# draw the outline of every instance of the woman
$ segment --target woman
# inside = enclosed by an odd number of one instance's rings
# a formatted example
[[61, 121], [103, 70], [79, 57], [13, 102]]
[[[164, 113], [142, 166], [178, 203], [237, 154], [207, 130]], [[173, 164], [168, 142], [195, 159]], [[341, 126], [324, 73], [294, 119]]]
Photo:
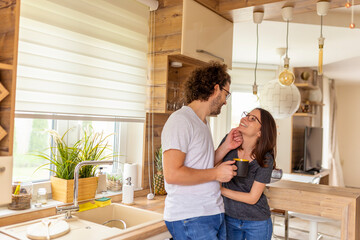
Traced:
[[268, 111], [260, 108], [256, 108], [249, 113], [244, 112], [238, 128], [236, 129], [242, 134], [243, 141], [239, 148], [232, 150], [224, 157], [223, 161], [228, 161], [237, 158], [249, 160], [248, 173], [246, 177], [241, 177], [235, 176], [229, 183], [223, 183], [221, 191], [224, 198], [227, 239], [232, 239], [263, 240], [271, 239], [272, 229], [271, 215], [266, 196], [263, 194], [266, 184], [270, 182], [271, 174], [272, 170], [275, 166], [276, 132], [276, 125], [274, 119]]

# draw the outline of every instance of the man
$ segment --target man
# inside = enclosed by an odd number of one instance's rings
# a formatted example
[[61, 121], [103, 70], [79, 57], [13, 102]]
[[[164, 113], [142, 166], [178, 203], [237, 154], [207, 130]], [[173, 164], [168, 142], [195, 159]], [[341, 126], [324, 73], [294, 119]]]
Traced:
[[185, 88], [187, 105], [172, 114], [164, 126], [161, 138], [163, 153], [164, 176], [167, 195], [165, 202], [164, 219], [168, 228], [174, 239], [204, 239], [208, 240], [215, 239], [226, 239], [226, 233], [224, 221], [224, 208], [220, 190], [219, 182], [228, 182], [236, 175], [234, 161], [224, 162], [215, 167], [230, 149], [234, 149], [240, 145], [239, 140], [234, 134], [234, 129], [229, 134], [225, 141], [215, 152], [211, 134], [206, 117], [218, 115], [230, 94], [229, 90], [231, 81], [225, 65], [219, 63], [211, 62], [206, 66], [194, 70], [189, 78]]

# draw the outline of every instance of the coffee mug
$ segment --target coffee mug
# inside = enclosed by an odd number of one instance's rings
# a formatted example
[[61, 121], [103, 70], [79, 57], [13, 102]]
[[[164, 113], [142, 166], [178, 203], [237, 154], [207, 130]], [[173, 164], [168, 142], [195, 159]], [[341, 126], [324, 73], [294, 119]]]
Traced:
[[248, 170], [249, 160], [243, 159], [235, 158], [232, 160], [235, 160], [235, 164], [237, 167], [237, 176], [242, 177], [246, 177], [248, 172]]

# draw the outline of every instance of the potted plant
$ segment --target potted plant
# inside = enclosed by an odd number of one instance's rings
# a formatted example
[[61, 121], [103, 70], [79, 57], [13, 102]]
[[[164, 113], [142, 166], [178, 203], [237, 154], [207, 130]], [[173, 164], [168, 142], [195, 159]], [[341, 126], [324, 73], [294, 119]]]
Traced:
[[157, 172], [154, 176], [153, 182], [154, 186], [154, 191], [156, 195], [163, 195], [167, 194], [165, 189], [164, 180], [163, 170], [162, 159], [162, 150], [161, 145], [160, 147], [155, 153], [155, 164], [157, 171]]
[[[83, 131], [83, 137], [70, 147], [64, 140], [70, 129], [68, 130], [61, 137], [56, 131], [50, 130], [49, 133], [55, 144], [50, 149], [50, 155], [47, 151], [36, 156], [47, 160], [48, 162], [42, 165], [37, 169], [43, 168], [52, 164], [54, 165], [54, 169], [47, 168], [55, 174], [51, 178], [52, 198], [62, 202], [69, 203], [73, 201], [73, 185], [74, 171], [77, 164], [83, 161], [98, 161], [111, 159], [115, 155], [111, 154], [105, 155], [105, 151], [108, 147], [107, 138], [111, 135], [105, 136], [102, 134], [93, 132], [91, 128]], [[79, 185], [78, 200], [90, 199], [95, 197], [97, 186], [97, 178], [95, 175], [96, 166], [85, 166], [80, 169], [79, 176]]]

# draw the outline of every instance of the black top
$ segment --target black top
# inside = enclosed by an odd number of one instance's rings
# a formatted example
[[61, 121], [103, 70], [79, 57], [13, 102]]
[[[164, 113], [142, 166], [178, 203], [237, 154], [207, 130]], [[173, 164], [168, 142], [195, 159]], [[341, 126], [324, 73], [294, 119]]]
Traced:
[[[261, 221], [266, 220], [271, 216], [270, 209], [266, 197], [263, 192], [257, 203], [253, 205], [237, 201], [223, 196], [224, 203], [225, 207], [225, 214], [233, 218], [241, 220]], [[265, 184], [270, 183], [273, 166], [273, 158], [271, 154], [267, 153], [265, 157], [265, 163], [268, 167], [261, 167], [256, 160], [251, 161], [249, 164], [247, 177], [239, 177], [237, 176], [233, 177], [231, 181], [226, 183], [223, 183], [222, 186], [229, 189], [242, 192], [250, 192], [252, 186], [254, 181], [260, 182]], [[223, 161], [233, 160], [233, 158], [239, 158], [238, 156], [237, 149], [233, 149], [224, 157]]]

